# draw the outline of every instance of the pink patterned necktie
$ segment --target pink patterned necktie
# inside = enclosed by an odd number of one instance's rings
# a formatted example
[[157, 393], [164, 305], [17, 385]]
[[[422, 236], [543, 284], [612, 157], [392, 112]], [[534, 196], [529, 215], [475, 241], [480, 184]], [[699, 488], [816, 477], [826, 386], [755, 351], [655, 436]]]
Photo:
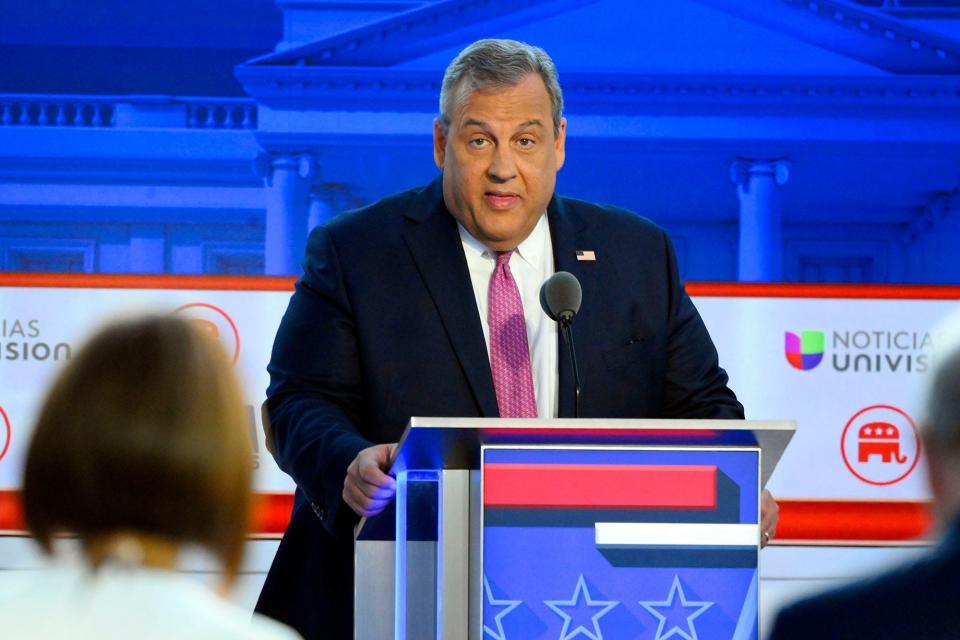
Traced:
[[531, 418], [538, 417], [534, 393], [532, 370], [522, 303], [519, 291], [508, 264], [513, 251], [496, 252], [496, 265], [491, 277], [488, 290], [488, 318], [491, 368], [500, 417]]

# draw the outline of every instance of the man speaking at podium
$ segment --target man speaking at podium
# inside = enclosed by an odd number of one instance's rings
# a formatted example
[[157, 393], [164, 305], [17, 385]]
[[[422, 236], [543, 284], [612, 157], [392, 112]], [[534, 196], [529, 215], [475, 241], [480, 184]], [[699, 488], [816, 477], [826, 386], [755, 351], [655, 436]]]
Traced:
[[[582, 390], [582, 418], [744, 418], [743, 408], [729, 388], [715, 348], [680, 279], [672, 245], [664, 230], [629, 211], [556, 196], [556, 174], [564, 164], [566, 127], [562, 95], [553, 61], [543, 50], [510, 40], [481, 40], [463, 50], [445, 71], [433, 134], [435, 162], [443, 172], [432, 184], [392, 196], [314, 230], [309, 238], [303, 273], [278, 331], [269, 368], [268, 404], [277, 462], [298, 483], [294, 510], [256, 609], [295, 627], [308, 638], [352, 638], [353, 582], [352, 530], [359, 516], [379, 513], [394, 496], [394, 480], [386, 474], [392, 449], [411, 416], [572, 417], [574, 413], [573, 372], [558, 339], [557, 325], [539, 308], [540, 285], [556, 271], [569, 271], [580, 280], [584, 298], [574, 326]], [[776, 527], [776, 503], [765, 493], [764, 537], [767, 541]]]

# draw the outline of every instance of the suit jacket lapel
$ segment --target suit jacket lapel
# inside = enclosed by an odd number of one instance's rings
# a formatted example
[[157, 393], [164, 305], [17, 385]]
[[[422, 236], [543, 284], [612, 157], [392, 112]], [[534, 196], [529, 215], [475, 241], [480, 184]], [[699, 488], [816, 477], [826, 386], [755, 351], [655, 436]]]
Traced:
[[456, 222], [443, 203], [442, 192], [442, 178], [438, 178], [417, 197], [405, 215], [409, 223], [403, 235], [414, 262], [435, 304], [448, 336], [483, 416], [495, 417], [499, 414], [486, 345], [470, 278]]
[[[588, 224], [577, 211], [555, 195], [548, 206], [548, 220], [550, 224], [556, 272], [566, 271], [572, 274], [579, 280], [583, 293], [582, 306], [572, 325], [576, 352], [581, 374], [581, 393], [583, 401], [588, 398], [589, 381], [584, 367], [582, 354], [590, 352], [594, 347], [592, 338], [603, 328], [596, 302], [599, 283], [597, 261], [577, 261], [576, 250], [599, 250], [592, 239]], [[559, 407], [559, 417], [574, 417], [574, 393], [573, 376], [567, 344], [561, 335], [558, 341]], [[585, 418], [588, 414], [586, 404], [582, 408]]]

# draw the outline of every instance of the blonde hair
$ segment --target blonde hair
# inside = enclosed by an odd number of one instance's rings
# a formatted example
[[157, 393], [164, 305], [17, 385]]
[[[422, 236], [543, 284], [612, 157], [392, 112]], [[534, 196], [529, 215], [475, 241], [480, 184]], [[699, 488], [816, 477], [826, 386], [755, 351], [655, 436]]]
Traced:
[[241, 390], [222, 348], [185, 320], [170, 316], [154, 316], [111, 324], [94, 335], [60, 373], [44, 402], [27, 455], [23, 485], [24, 512], [28, 526], [44, 550], [51, 553], [53, 536], [68, 531], [85, 541], [123, 531], [132, 531], [162, 537], [178, 543], [196, 543], [208, 549], [221, 561], [229, 582], [235, 577], [241, 560], [251, 501], [252, 448]]

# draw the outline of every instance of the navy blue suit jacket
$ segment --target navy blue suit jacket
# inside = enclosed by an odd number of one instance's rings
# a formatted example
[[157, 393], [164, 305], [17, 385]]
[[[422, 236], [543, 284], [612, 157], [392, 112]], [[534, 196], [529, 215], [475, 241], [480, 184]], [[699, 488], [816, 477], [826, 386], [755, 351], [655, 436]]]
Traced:
[[809, 598], [789, 606], [780, 612], [769, 640], [859, 640], [863, 639], [902, 640], [960, 640], [960, 519], [957, 519], [941, 544], [929, 555], [914, 563], [872, 579], [856, 583]]
[[[307, 637], [352, 638], [352, 526], [358, 520], [340, 498], [347, 467], [362, 448], [398, 440], [411, 416], [498, 416], [498, 410], [482, 328], [456, 223], [444, 205], [440, 177], [426, 187], [405, 192], [337, 218], [311, 232], [302, 276], [279, 328], [269, 367], [268, 403], [278, 465], [293, 477], [298, 487], [291, 520], [265, 584], [257, 610], [290, 624]], [[555, 196], [547, 207], [556, 269], [572, 272], [582, 284], [583, 304], [574, 324], [582, 393], [582, 418], [743, 418], [743, 409], [729, 388], [710, 337], [681, 283], [671, 242], [661, 228], [628, 211]], [[559, 416], [573, 416], [573, 383], [567, 353], [559, 356]], [[594, 250], [596, 261], [577, 261], [576, 250]]]

